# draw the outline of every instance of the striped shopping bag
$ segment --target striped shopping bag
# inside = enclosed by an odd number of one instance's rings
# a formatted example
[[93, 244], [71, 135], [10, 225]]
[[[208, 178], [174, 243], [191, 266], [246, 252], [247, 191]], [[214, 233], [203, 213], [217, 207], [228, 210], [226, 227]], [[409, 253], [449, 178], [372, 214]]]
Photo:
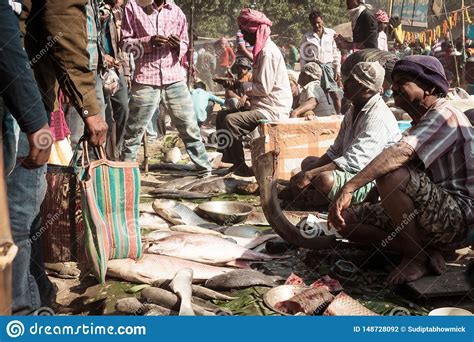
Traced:
[[99, 160], [90, 162], [87, 144], [83, 143], [82, 170], [80, 177], [82, 200], [82, 207], [85, 230], [85, 243], [87, 259], [95, 276], [101, 283], [105, 282], [108, 260], [121, 259], [139, 259], [142, 253], [139, 220], [139, 213], [140, 177], [138, 163], [113, 162], [106, 159], [103, 148], [98, 149]]

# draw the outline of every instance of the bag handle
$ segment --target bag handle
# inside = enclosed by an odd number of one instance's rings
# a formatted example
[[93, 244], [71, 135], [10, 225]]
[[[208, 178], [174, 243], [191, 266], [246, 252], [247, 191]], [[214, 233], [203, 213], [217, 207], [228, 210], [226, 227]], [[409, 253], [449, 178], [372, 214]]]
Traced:
[[[83, 147], [83, 151], [81, 160], [82, 168], [85, 168], [85, 165], [90, 165], [89, 150], [88, 142], [86, 137], [85, 136], [81, 138], [82, 145]], [[98, 146], [100, 147], [94, 147], [94, 151], [98, 157], [100, 161], [107, 161], [106, 155], [103, 146]]]

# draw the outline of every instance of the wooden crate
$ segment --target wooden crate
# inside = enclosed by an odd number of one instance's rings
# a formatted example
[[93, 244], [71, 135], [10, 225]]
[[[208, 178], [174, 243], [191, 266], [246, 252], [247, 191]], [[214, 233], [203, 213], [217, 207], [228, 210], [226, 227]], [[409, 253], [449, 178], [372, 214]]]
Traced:
[[274, 123], [268, 123], [260, 125], [260, 137], [254, 140], [252, 147], [252, 158], [253, 160], [260, 155], [275, 150], [279, 150], [278, 174], [280, 179], [290, 180], [292, 170], [300, 167], [303, 160], [309, 156], [322, 156], [333, 143], [338, 134], [343, 118], [342, 116], [331, 116], [329, 117], [321, 117], [311, 121], [307, 121], [303, 119], [291, 119], [286, 121]]

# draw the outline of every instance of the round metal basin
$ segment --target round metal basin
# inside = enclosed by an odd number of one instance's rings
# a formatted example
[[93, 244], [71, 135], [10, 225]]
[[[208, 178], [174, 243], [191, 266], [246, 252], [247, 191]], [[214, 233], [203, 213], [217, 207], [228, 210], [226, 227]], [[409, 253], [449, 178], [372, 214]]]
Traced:
[[210, 219], [218, 224], [224, 225], [228, 226], [244, 222], [248, 217], [250, 213], [254, 210], [253, 206], [237, 202], [227, 202], [223, 201], [221, 202], [206, 202], [199, 205], [196, 209], [197, 213], [202, 215]]
[[278, 310], [274, 307], [277, 303], [288, 300], [293, 297], [309, 289], [310, 288], [306, 286], [294, 285], [283, 285], [274, 288], [265, 293], [263, 298], [265, 303], [267, 307], [276, 312], [282, 315], [287, 316], [292, 316], [288, 314]]

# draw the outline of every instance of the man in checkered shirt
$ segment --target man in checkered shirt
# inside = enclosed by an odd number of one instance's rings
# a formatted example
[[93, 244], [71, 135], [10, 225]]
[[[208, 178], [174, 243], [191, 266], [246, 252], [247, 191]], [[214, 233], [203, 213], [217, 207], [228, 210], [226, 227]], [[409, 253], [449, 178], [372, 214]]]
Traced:
[[194, 114], [191, 96], [187, 87], [180, 62], [187, 52], [189, 43], [186, 17], [180, 8], [170, 1], [162, 0], [131, 0], [126, 6], [123, 27], [123, 51], [132, 52], [136, 60], [136, 68], [133, 82], [130, 106], [130, 114], [127, 124], [122, 151], [122, 159], [128, 161], [135, 161], [147, 125], [162, 101], [169, 110], [180, 136], [184, 143], [189, 157], [203, 175], [207, 175], [211, 171], [211, 167]]

